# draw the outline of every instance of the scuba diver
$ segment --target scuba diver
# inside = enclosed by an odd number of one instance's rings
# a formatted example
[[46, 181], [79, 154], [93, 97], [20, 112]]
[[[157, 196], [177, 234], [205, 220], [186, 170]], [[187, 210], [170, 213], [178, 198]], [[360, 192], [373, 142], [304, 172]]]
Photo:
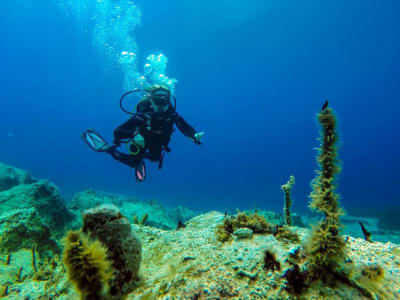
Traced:
[[[132, 115], [128, 120], [115, 129], [113, 136], [114, 136], [113, 145], [109, 145], [94, 129], [88, 129], [80, 135], [82, 139], [93, 151], [109, 153], [116, 160], [134, 168], [137, 182], [143, 182], [146, 177], [146, 170], [144, 159], [147, 159], [153, 162], [159, 162], [158, 168], [161, 170], [165, 153], [171, 151], [168, 145], [172, 134], [174, 130], [174, 123], [181, 132], [195, 143], [200, 145], [204, 132], [196, 132], [194, 128], [185, 121], [176, 111], [176, 100], [173, 96], [175, 102], [172, 106], [171, 99], [171, 91], [167, 86], [161, 85], [154, 85], [145, 90], [133, 90], [126, 93], [120, 98], [120, 106], [123, 111]], [[136, 112], [130, 112], [125, 109], [122, 104], [124, 98], [129, 94], [140, 91], [144, 91], [145, 95], [141, 99], [136, 106]], [[124, 142], [127, 146], [128, 154], [121, 152], [116, 149]]]

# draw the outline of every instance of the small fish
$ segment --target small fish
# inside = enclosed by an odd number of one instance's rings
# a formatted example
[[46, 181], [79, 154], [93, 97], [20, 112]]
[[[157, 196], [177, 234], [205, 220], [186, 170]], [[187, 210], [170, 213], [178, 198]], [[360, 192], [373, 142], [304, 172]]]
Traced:
[[14, 137], [15, 135], [13, 132], [9, 132], [5, 135], [8, 137]]
[[321, 111], [324, 111], [328, 106], [328, 100], [326, 100], [322, 107]]

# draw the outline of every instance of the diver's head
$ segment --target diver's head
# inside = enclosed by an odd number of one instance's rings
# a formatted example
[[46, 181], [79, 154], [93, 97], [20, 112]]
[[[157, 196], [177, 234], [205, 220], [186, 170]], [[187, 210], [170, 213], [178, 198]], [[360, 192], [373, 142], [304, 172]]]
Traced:
[[170, 105], [170, 101], [171, 93], [170, 89], [166, 86], [164, 85], [160, 85], [156, 84], [147, 89], [147, 95], [146, 95], [152, 104], [152, 106], [155, 112], [166, 112], [168, 109]]

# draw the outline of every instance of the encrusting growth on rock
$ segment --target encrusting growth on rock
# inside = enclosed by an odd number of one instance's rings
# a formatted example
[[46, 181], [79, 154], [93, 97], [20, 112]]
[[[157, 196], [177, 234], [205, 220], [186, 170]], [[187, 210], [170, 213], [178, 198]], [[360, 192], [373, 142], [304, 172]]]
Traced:
[[91, 240], [84, 234], [78, 231], [69, 231], [65, 239], [65, 246], [63, 258], [63, 261], [67, 269], [69, 280], [73, 282], [80, 294], [82, 300], [86, 300], [105, 299], [108, 282], [111, 278], [110, 269], [110, 264], [107, 258], [106, 249], [98, 240]]
[[290, 178], [287, 183], [281, 186], [281, 188], [284, 192], [285, 196], [284, 201], [285, 199], [284, 208], [284, 213], [286, 224], [290, 226], [292, 225], [290, 209], [292, 204], [291, 195], [291, 190], [295, 182], [295, 178], [292, 174], [290, 177]]
[[230, 217], [225, 218], [222, 224], [218, 225], [216, 234], [219, 241], [224, 242], [230, 240], [232, 235], [234, 231], [240, 228], [246, 228], [250, 229], [255, 233], [271, 233], [271, 225], [267, 222], [265, 218], [257, 213], [249, 214], [248, 215], [240, 211], [236, 216]]

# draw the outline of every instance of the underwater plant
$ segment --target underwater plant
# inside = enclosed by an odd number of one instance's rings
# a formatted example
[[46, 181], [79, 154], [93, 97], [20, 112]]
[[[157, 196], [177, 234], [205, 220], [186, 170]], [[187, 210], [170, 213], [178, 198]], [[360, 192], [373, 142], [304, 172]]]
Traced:
[[145, 224], [147, 221], [149, 216], [148, 213], [145, 213], [139, 221], [139, 219], [137, 215], [134, 215], [133, 218], [133, 223], [137, 225], [145, 225]]
[[80, 294], [82, 300], [106, 299], [108, 283], [112, 276], [109, 271], [111, 266], [106, 254], [107, 250], [99, 241], [90, 239], [84, 234], [79, 231], [69, 231], [65, 239], [65, 247], [63, 257], [63, 262], [67, 269], [69, 280], [73, 282]]
[[292, 268], [287, 269], [283, 276], [287, 281], [285, 288], [289, 293], [294, 294], [301, 294], [303, 291], [307, 286], [306, 279], [307, 281], [307, 273], [301, 271], [298, 265], [294, 264]]
[[260, 215], [256, 212], [251, 214], [247, 214], [240, 212], [235, 216], [225, 218], [223, 223], [218, 225], [216, 233], [217, 239], [222, 242], [229, 241], [233, 233], [237, 229], [242, 228], [246, 228], [250, 229], [255, 233], [271, 233], [271, 226], [262, 215]]
[[276, 256], [274, 253], [269, 250], [266, 250], [264, 253], [264, 263], [263, 265], [264, 269], [268, 270], [269, 271], [275, 271], [275, 270], [279, 271], [281, 270], [281, 266], [279, 261], [277, 261]]
[[305, 246], [308, 256], [309, 271], [317, 278], [327, 280], [339, 267], [345, 261], [345, 241], [339, 233], [341, 228], [339, 217], [344, 214], [338, 203], [339, 195], [335, 193], [336, 186], [335, 181], [337, 175], [341, 170], [337, 156], [337, 145], [338, 139], [336, 118], [331, 108], [327, 107], [327, 101], [322, 110], [318, 115], [318, 120], [321, 126], [321, 144], [317, 160], [319, 167], [317, 171], [317, 176], [312, 182], [312, 191], [310, 195], [311, 201], [309, 206], [312, 210], [324, 213], [324, 219], [313, 227], [310, 238]]
[[292, 174], [290, 177], [290, 178], [287, 183], [281, 186], [281, 188], [284, 192], [285, 196], [284, 201], [285, 199], [284, 206], [284, 212], [285, 220], [287, 225], [291, 226], [292, 224], [290, 209], [292, 204], [291, 195], [291, 190], [295, 182], [295, 178]]
[[273, 233], [277, 240], [285, 240], [289, 241], [293, 243], [298, 243], [300, 242], [300, 238], [298, 234], [295, 232], [291, 231], [288, 225], [282, 226], [276, 225]]

